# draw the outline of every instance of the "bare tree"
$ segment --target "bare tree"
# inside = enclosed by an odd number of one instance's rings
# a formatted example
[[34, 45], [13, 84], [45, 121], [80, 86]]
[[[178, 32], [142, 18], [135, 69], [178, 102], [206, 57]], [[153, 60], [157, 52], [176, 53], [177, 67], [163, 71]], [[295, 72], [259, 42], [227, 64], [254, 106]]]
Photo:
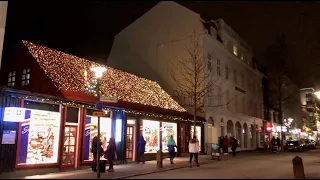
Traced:
[[212, 91], [219, 88], [223, 82], [219, 76], [214, 76], [210, 69], [212, 65], [205, 63], [207, 62], [203, 56], [203, 46], [200, 40], [201, 35], [197, 34], [193, 32], [189, 39], [190, 39], [190, 43], [184, 47], [187, 55], [185, 58], [177, 59], [171, 62], [171, 67], [170, 74], [172, 78], [177, 85], [176, 96], [178, 96], [180, 101], [184, 101], [184, 106], [187, 106], [192, 109], [193, 113], [193, 126], [194, 134], [196, 131], [196, 118], [199, 113], [203, 113], [205, 107], [219, 107], [228, 104], [229, 102], [212, 105], [208, 104], [208, 100], [205, 98], [218, 99], [222, 99], [224, 93], [220, 92], [214, 95], [213, 95]]
[[289, 78], [292, 72], [293, 68], [293, 62], [289, 60], [287, 53], [286, 37], [282, 34], [277, 35], [275, 44], [271, 45], [267, 50], [267, 54], [269, 69], [268, 77], [269, 81], [270, 102], [272, 107], [280, 111], [279, 117], [281, 128], [281, 148], [283, 152], [284, 148], [283, 142], [285, 137], [282, 131], [282, 126], [284, 125], [283, 112], [283, 107], [295, 97], [300, 90], [297, 88], [293, 88], [292, 85], [293, 84]]

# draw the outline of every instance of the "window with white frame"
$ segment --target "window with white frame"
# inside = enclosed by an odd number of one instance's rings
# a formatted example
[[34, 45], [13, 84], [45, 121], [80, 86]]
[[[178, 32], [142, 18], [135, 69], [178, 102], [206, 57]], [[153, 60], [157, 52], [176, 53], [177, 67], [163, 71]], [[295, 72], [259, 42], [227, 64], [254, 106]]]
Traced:
[[22, 75], [22, 79], [21, 84], [22, 86], [26, 86], [29, 85], [30, 81], [30, 69], [23, 69]]
[[230, 109], [230, 95], [228, 90], [226, 90], [226, 97], [227, 109]]
[[221, 76], [220, 62], [220, 59], [217, 59], [217, 75], [220, 76]]
[[218, 87], [218, 106], [221, 106], [222, 104], [222, 89], [219, 85]]
[[8, 73], [8, 80], [7, 85], [10, 87], [14, 87], [15, 83], [15, 81], [16, 71], [12, 71]]
[[213, 71], [212, 70], [212, 60], [211, 55], [209, 52], [207, 55], [207, 67], [209, 72]]
[[207, 91], [207, 95], [208, 99], [207, 97], [208, 101], [207, 104], [210, 105], [212, 105], [213, 101], [212, 103], [213, 100], [212, 95], [212, 86], [208, 86]]
[[233, 53], [236, 57], [238, 54], [238, 50], [236, 45], [233, 45]]
[[237, 83], [237, 72], [235, 68], [234, 73], [234, 81], [236, 85]]
[[225, 77], [227, 81], [229, 77], [229, 70], [228, 65], [225, 65]]

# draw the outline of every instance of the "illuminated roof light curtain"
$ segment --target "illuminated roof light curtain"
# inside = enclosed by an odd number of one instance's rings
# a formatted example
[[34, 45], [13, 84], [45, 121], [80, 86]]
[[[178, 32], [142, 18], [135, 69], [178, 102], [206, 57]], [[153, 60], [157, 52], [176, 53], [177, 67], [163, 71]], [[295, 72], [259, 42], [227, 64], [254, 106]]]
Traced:
[[186, 112], [186, 110], [177, 103], [168, 93], [164, 91], [158, 83], [141, 77], [109, 67], [97, 63], [49, 48], [26, 41], [22, 41], [33, 57], [39, 64], [46, 74], [54, 83], [57, 88], [63, 90], [90, 94], [85, 85], [85, 78], [92, 79], [94, 73], [89, 69], [92, 67], [105, 67], [107, 70], [103, 75], [101, 79], [101, 84], [100, 88], [102, 96], [111, 97], [115, 97], [122, 101], [136, 103], [148, 106], [159, 107], [165, 109], [181, 112]]

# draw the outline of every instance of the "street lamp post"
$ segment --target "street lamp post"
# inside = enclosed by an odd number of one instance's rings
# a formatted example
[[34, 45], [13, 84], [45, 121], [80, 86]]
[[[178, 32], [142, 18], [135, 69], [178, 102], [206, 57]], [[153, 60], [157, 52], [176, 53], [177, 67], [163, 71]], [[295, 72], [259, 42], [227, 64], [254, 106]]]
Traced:
[[[98, 100], [97, 106], [98, 110], [100, 110], [102, 109], [102, 105], [100, 101], [100, 84], [101, 86], [100, 80], [103, 74], [106, 70], [106, 68], [102, 67], [94, 67], [89, 70], [93, 71], [95, 73], [95, 77], [97, 81], [96, 90], [96, 92]], [[98, 116], [98, 126], [97, 143], [97, 161], [96, 159], [97, 167], [97, 178], [100, 178], [100, 156], [101, 154], [100, 149], [102, 149], [98, 147], [102, 146], [100, 144], [100, 116]]]

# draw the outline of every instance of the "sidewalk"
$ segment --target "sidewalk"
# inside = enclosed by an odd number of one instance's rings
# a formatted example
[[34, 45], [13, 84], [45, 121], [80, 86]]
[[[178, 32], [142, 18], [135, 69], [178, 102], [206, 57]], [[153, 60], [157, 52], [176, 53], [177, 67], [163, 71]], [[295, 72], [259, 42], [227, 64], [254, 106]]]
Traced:
[[[164, 159], [163, 164], [163, 168], [157, 168], [156, 161], [148, 161], [144, 164], [137, 164], [133, 163], [117, 165], [114, 166], [115, 171], [111, 173], [107, 172], [106, 173], [102, 173], [100, 178], [105, 179], [105, 178], [112, 179], [118, 179], [136, 176], [141, 175], [154, 173], [184, 168], [189, 167], [189, 157], [178, 157], [174, 160], [175, 164], [171, 165], [169, 159]], [[91, 179], [96, 178], [96, 173], [92, 171], [88, 166], [83, 169], [79, 170], [74, 170], [66, 172], [60, 172], [50, 173], [42, 175], [35, 175], [23, 177], [18, 177], [14, 172], [5, 176], [0, 178], [9, 178], [32, 179], [60, 179], [64, 178], [69, 179]], [[219, 161], [211, 160], [211, 155], [200, 155], [199, 160], [200, 166], [204, 164], [213, 163], [219, 163]], [[258, 155], [262, 153], [246, 152], [242, 152], [238, 154], [237, 159], [253, 155]], [[228, 161], [232, 159], [232, 155], [222, 155], [221, 157], [222, 161]], [[195, 165], [193, 168], [197, 168]]]

